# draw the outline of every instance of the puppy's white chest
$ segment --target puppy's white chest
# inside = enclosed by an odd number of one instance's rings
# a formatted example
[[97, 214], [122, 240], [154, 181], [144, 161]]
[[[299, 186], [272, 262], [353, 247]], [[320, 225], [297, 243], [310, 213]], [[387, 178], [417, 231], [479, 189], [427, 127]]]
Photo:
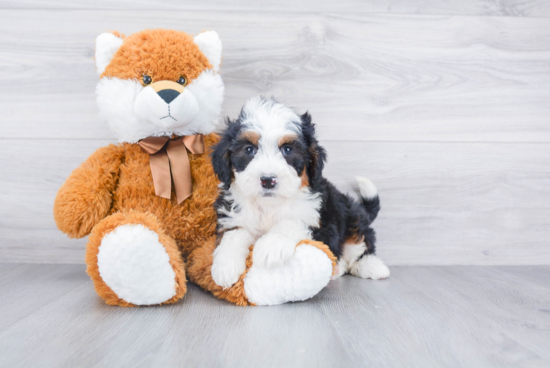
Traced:
[[282, 220], [292, 218], [291, 209], [289, 205], [267, 205], [255, 203], [252, 203], [247, 206], [244, 206], [238, 214], [236, 214], [236, 220], [240, 222], [242, 227], [246, 228], [257, 238], [268, 232], [271, 228]]
[[221, 220], [222, 225], [226, 228], [242, 227], [248, 230], [254, 237], [258, 238], [267, 233], [274, 226], [283, 221], [295, 221], [300, 223], [307, 227], [317, 227], [320, 219], [319, 210], [321, 203], [321, 199], [310, 195], [306, 195], [296, 198], [278, 201], [269, 199], [237, 201], [226, 218]]

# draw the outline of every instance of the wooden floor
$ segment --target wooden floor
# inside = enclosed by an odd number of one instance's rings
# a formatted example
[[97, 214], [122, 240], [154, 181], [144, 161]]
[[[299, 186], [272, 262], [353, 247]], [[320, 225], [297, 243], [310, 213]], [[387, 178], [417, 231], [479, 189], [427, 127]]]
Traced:
[[550, 266], [494, 266], [392, 267], [392, 278], [384, 281], [363, 280], [349, 276], [331, 282], [325, 290], [309, 301], [273, 307], [238, 307], [216, 299], [192, 284], [184, 300], [174, 305], [125, 309], [107, 306], [97, 297], [82, 265], [0, 264], [0, 367], [77, 367], [81, 366], [116, 367], [173, 367], [371, 367], [549, 367], [550, 360]]

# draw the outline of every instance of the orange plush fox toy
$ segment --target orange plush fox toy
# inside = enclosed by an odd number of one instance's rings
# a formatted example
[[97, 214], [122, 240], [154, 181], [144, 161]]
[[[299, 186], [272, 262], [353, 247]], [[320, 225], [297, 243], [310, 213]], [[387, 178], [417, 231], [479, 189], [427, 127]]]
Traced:
[[123, 306], [151, 305], [174, 303], [186, 294], [186, 277], [217, 296], [239, 305], [260, 304], [276, 304], [309, 298], [318, 293], [330, 280], [335, 258], [324, 244], [306, 240], [298, 244], [293, 261], [274, 269], [255, 269], [249, 256], [246, 271], [231, 288], [225, 289], [215, 284], [210, 274], [213, 252], [216, 246], [216, 214], [212, 206], [218, 195], [218, 181], [213, 171], [208, 153], [217, 138], [214, 132], [219, 122], [225, 86], [219, 74], [222, 46], [216, 31], [203, 32], [194, 37], [182, 32], [166, 30], [147, 30], [124, 37], [115, 32], [102, 34], [97, 38], [95, 60], [100, 79], [96, 91], [100, 116], [107, 121], [120, 143], [100, 148], [70, 175], [57, 194], [54, 206], [54, 217], [59, 229], [75, 239], [90, 234], [86, 252], [87, 271], [93, 281], [97, 292], [108, 304]]

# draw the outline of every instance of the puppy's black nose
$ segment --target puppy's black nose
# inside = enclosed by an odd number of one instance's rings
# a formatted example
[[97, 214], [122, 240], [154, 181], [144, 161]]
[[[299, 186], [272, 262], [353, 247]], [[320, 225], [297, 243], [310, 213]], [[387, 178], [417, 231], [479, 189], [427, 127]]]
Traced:
[[277, 182], [275, 177], [273, 176], [263, 176], [259, 179], [261, 180], [261, 185], [262, 187], [267, 189], [271, 189], [275, 186]]
[[168, 104], [174, 100], [180, 93], [178, 91], [171, 89], [165, 89], [158, 92], [158, 95]]

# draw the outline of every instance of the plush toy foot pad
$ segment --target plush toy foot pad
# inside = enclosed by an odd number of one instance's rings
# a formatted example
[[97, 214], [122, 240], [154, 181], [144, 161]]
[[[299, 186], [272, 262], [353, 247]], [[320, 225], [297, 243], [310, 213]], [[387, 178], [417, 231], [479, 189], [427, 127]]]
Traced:
[[99, 248], [98, 259], [98, 268], [103, 281], [123, 300], [136, 305], [146, 305], [159, 304], [172, 298], [176, 293], [175, 273], [169, 262], [169, 256], [160, 242], [157, 234], [141, 225], [133, 224], [127, 224], [116, 229], [104, 237]]
[[244, 286], [249, 302], [259, 305], [276, 305], [294, 301], [302, 301], [311, 298], [321, 291], [329, 282], [333, 273], [334, 263], [327, 252], [307, 243], [301, 243], [296, 249], [292, 258], [281, 266], [269, 268], [251, 267], [244, 280]]
[[99, 223], [93, 231], [87, 250], [88, 271], [94, 282], [98, 294], [105, 299], [108, 304], [127, 306], [152, 305], [174, 302], [182, 297], [186, 290], [184, 269], [180, 254], [174, 241], [163, 233], [155, 217], [147, 214], [133, 213], [119, 213], [105, 219], [105, 223]]

